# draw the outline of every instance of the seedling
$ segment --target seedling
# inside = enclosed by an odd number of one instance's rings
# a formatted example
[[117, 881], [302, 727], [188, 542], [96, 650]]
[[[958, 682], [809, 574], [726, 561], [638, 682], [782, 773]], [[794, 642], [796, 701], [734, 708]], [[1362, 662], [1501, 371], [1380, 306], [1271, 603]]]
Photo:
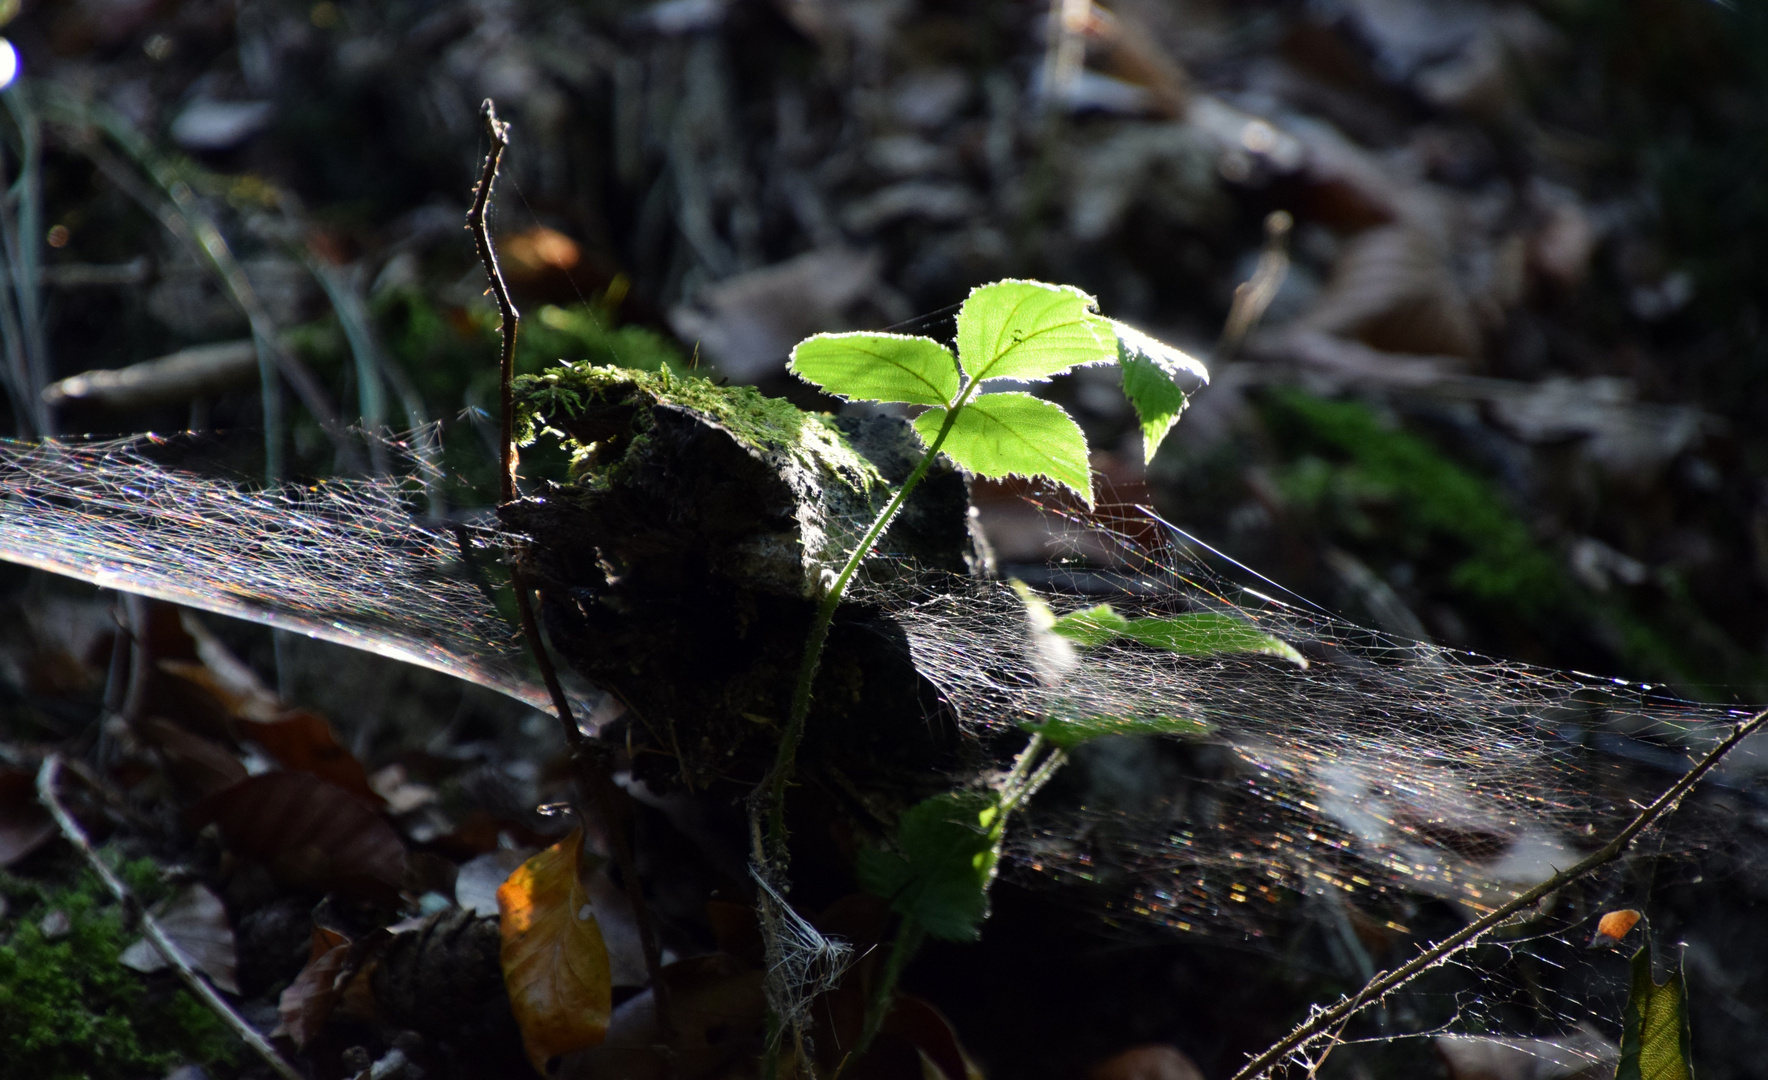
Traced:
[[973, 290], [957, 317], [957, 353], [931, 338], [868, 332], [814, 335], [793, 349], [789, 371], [839, 398], [929, 407], [913, 421], [928, 450], [861, 538], [821, 600], [813, 621], [774, 766], [761, 791], [767, 819], [767, 847], [756, 851], [758, 862], [777, 871], [784, 862], [783, 795], [809, 710], [812, 687], [834, 614], [853, 576], [941, 453], [974, 474], [990, 477], [1019, 476], [1048, 479], [1072, 491], [1090, 506], [1093, 492], [1085, 434], [1061, 406], [1020, 391], [986, 389], [1005, 380], [1040, 383], [1074, 368], [1116, 362], [1122, 367], [1124, 388], [1142, 423], [1145, 457], [1150, 460], [1188, 401], [1177, 379], [1207, 380], [1206, 370], [1191, 357], [1123, 324], [1098, 315], [1094, 299], [1074, 287], [1008, 279]]
[[[757, 871], [764, 884], [783, 888], [786, 864], [784, 796], [811, 704], [812, 688], [833, 618], [855, 573], [941, 453], [969, 472], [990, 478], [1014, 475], [1052, 480], [1092, 506], [1093, 489], [1085, 434], [1061, 406], [1018, 390], [988, 389], [1005, 381], [1043, 382], [1077, 367], [1118, 362], [1125, 392], [1141, 419], [1145, 458], [1150, 460], [1188, 402], [1180, 378], [1207, 381], [1207, 372], [1193, 358], [1098, 312], [1093, 298], [1073, 287], [1010, 279], [976, 288], [957, 314], [957, 352], [928, 337], [864, 332], [814, 335], [794, 348], [789, 367], [793, 374], [839, 398], [927, 407], [912, 422], [927, 451], [865, 533], [825, 592], [814, 615], [774, 765], [756, 792], [752, 823]], [[905, 835], [927, 834], [930, 844], [904, 844], [907, 861], [875, 861], [870, 876], [909, 905], [884, 992], [925, 929], [950, 937], [972, 936], [983, 916], [1007, 813], [1059, 765], [1059, 752], [1032, 770], [1043, 740], [1035, 735], [1007, 789], [995, 797], [945, 796], [911, 810], [904, 820]], [[780, 914], [764, 894], [762, 913], [771, 952], [776, 951]], [[876, 1029], [876, 1001], [867, 1039]]]

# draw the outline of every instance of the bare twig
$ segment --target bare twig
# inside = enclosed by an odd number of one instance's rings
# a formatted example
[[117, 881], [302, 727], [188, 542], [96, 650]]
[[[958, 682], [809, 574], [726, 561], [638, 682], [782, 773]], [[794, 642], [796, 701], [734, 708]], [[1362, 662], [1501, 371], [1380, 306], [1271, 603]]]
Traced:
[[304, 1080], [302, 1074], [276, 1051], [274, 1047], [242, 1018], [196, 970], [190, 961], [151, 915], [141, 907], [127, 887], [99, 857], [81, 827], [60, 803], [56, 793], [56, 782], [61, 763], [60, 754], [52, 753], [43, 760], [36, 782], [39, 800], [53, 817], [64, 836], [86, 860], [121, 905], [139, 915], [145, 935], [162, 954], [188, 988], [277, 1073], [286, 1080]]
[[1258, 323], [1276, 296], [1288, 274], [1290, 260], [1288, 255], [1287, 242], [1294, 223], [1293, 218], [1287, 211], [1277, 210], [1265, 218], [1265, 245], [1252, 275], [1235, 290], [1229, 314], [1225, 322], [1214, 360], [1223, 364], [1233, 357], [1248, 334]]
[[1285, 1058], [1303, 1051], [1363, 1009], [1384, 999], [1390, 992], [1476, 942], [1494, 928], [1554, 892], [1619, 858], [1641, 832], [1672, 810], [1694, 785], [1740, 742], [1768, 724], [1768, 710], [1762, 710], [1738, 726], [1601, 848], [1570, 868], [1560, 872], [1427, 949], [1406, 964], [1370, 979], [1356, 994], [1334, 1006], [1316, 1011], [1294, 1030], [1235, 1073], [1231, 1080], [1258, 1080]]
[[512, 501], [516, 496], [515, 477], [513, 390], [515, 348], [520, 317], [511, 297], [493, 249], [486, 216], [492, 190], [504, 152], [509, 146], [508, 125], [497, 118], [493, 100], [488, 98], [481, 105], [481, 115], [490, 144], [467, 220], [500, 310], [502, 343], [500, 393], [500, 419], [502, 439], [500, 477], [500, 501]]
[[[635, 915], [657, 1011], [659, 1029], [665, 1043], [673, 1043], [672, 1009], [668, 984], [661, 974], [661, 954], [652, 917], [645, 901], [635, 859], [619, 813], [619, 792], [610, 775], [607, 748], [590, 739], [579, 727], [542, 639], [525, 573], [519, 559], [511, 565], [511, 579], [523, 632], [537, 663], [584, 784], [608, 830], [613, 853]], [[501, 436], [500, 501], [508, 504], [516, 498], [513, 387], [515, 349], [520, 319], [497, 260], [486, 217], [503, 152], [509, 147], [508, 124], [497, 119], [493, 100], [485, 99], [480, 110], [490, 145], [466, 220], [500, 310], [501, 356], [500, 399]]]

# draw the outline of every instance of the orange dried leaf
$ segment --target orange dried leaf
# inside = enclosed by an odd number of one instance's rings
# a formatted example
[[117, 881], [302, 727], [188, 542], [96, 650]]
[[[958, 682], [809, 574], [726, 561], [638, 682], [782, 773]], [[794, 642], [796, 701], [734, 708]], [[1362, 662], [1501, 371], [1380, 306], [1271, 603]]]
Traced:
[[257, 743], [273, 758], [287, 769], [311, 773], [377, 806], [383, 803], [382, 797], [371, 787], [364, 766], [338, 740], [329, 722], [318, 714], [307, 710], [294, 709], [283, 711], [273, 719], [251, 722], [240, 725], [240, 735]]
[[1596, 936], [1597, 940], [1618, 942], [1642, 919], [1642, 913], [1635, 909], [1622, 909], [1605, 913], [1599, 921]]
[[550, 1057], [602, 1043], [613, 1007], [610, 959], [579, 874], [582, 833], [578, 828], [558, 844], [534, 856], [513, 872], [497, 892], [502, 940], [501, 958], [507, 990], [531, 1063], [543, 1076]]
[[322, 927], [314, 926], [309, 961], [289, 987], [283, 991], [278, 1004], [280, 1022], [274, 1034], [286, 1034], [300, 1047], [304, 1047], [319, 1035], [336, 1004], [343, 988], [341, 984], [351, 947], [343, 935]]

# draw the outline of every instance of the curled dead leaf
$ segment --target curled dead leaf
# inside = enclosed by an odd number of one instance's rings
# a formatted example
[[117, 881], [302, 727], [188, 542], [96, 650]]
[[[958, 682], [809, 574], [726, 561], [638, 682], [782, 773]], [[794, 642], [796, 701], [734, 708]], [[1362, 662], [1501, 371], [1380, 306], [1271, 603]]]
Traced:
[[649, 988], [623, 1002], [612, 1016], [604, 1043], [566, 1058], [560, 1067], [557, 1080], [694, 1080], [717, 1075], [740, 1055], [760, 1050], [765, 1001], [761, 969], [736, 957], [718, 952], [669, 964], [659, 973], [669, 987], [674, 1039], [662, 1050], [664, 1035], [658, 1020], [655, 996]]
[[383, 799], [371, 786], [365, 769], [355, 756], [340, 743], [331, 725], [322, 715], [306, 710], [293, 709], [283, 711], [273, 719], [246, 723], [240, 726], [239, 735], [259, 745], [284, 768], [313, 774], [377, 806], [382, 805]]
[[169, 720], [158, 717], [148, 717], [134, 726], [137, 734], [157, 751], [176, 789], [187, 798], [205, 798], [248, 778], [248, 771], [231, 750], [217, 741], [192, 732]]
[[336, 1005], [348, 975], [346, 969], [351, 950], [350, 942], [341, 933], [319, 926], [314, 926], [308, 963], [280, 997], [278, 1007], [280, 1021], [273, 1034], [286, 1034], [301, 1048], [317, 1037]]
[[601, 1044], [606, 1034], [612, 1008], [610, 960], [580, 875], [581, 829], [576, 829], [559, 843], [534, 856], [514, 871], [497, 892], [502, 940], [501, 959], [507, 990], [530, 1060], [537, 1072], [545, 1075], [547, 1062], [557, 1055]]
[[[235, 938], [222, 901], [205, 886], [193, 883], [149, 911], [166, 935], [215, 986], [232, 994], [241, 993], [236, 979], [237, 961]], [[144, 937], [136, 941], [121, 954], [120, 961], [126, 967], [143, 972], [164, 970], [170, 964], [156, 946]]]
[[206, 799], [190, 813], [195, 824], [216, 823], [226, 846], [236, 854], [261, 861], [284, 883], [326, 890], [334, 889], [379, 902], [396, 901], [403, 874], [406, 852], [396, 832], [376, 811], [355, 796], [311, 774], [302, 772], [278, 772], [248, 778]]
[[1606, 944], [1617, 943], [1643, 918], [1641, 911], [1634, 909], [1621, 909], [1605, 913], [1599, 920], [1593, 944]]

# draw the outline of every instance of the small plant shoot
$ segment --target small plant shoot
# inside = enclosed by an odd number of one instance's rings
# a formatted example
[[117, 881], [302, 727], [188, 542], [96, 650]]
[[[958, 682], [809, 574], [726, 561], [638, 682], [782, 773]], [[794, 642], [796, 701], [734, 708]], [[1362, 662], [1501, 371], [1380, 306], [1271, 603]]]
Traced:
[[1085, 435], [1060, 406], [1019, 391], [988, 389], [999, 380], [1044, 381], [1075, 368], [1118, 361], [1125, 391], [1140, 419], [1146, 460], [1151, 459], [1188, 401], [1179, 380], [1206, 381], [1207, 371], [1191, 357], [1123, 324], [1097, 315], [1094, 299], [1076, 288], [1009, 279], [975, 289], [961, 308], [957, 322], [957, 354], [931, 338], [866, 332], [815, 335], [796, 346], [789, 370], [832, 395], [848, 399], [929, 406], [913, 423], [932, 454], [942, 452], [968, 471], [991, 478], [1012, 475], [1049, 479], [1071, 490], [1090, 505], [1093, 497]]
[[[932, 338], [871, 332], [819, 334], [802, 341], [793, 351], [789, 371], [837, 398], [927, 407], [912, 423], [927, 451], [865, 533], [824, 595], [814, 616], [773, 768], [757, 790], [752, 806], [756, 872], [769, 887], [785, 884], [784, 798], [831, 621], [854, 574], [942, 452], [964, 470], [985, 477], [1019, 476], [1054, 481], [1091, 506], [1094, 498], [1086, 435], [1061, 406], [1018, 390], [989, 388], [1002, 381], [1043, 382], [1075, 368], [1119, 362], [1125, 391], [1140, 419], [1146, 459], [1151, 459], [1188, 400], [1179, 380], [1207, 381], [1204, 367], [1183, 353], [1098, 313], [1095, 299], [1074, 287], [1007, 279], [974, 289], [957, 314], [956, 353]], [[976, 936], [987, 913], [987, 899], [1009, 814], [1059, 768], [1073, 739], [1056, 744], [1035, 733], [1011, 774], [994, 792], [955, 792], [924, 801], [902, 815], [894, 853], [872, 852], [862, 858], [860, 874], [869, 889], [888, 898], [903, 921], [885, 978], [878, 986], [860, 1049], [875, 1035], [900, 967], [924, 935], [962, 941]], [[1199, 628], [1138, 628], [1148, 635], [1205, 649]], [[765, 894], [761, 909], [764, 929], [780, 924]], [[767, 933], [771, 965], [778, 965], [777, 933]]]

